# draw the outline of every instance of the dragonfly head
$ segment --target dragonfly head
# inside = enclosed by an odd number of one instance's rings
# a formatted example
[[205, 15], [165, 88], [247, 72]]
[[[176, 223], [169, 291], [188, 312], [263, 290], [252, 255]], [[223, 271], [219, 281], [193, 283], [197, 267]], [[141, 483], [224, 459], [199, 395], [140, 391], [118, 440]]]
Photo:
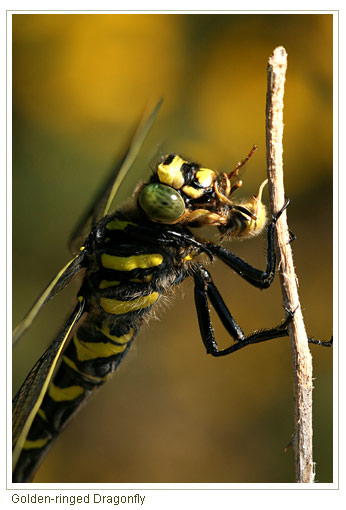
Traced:
[[163, 158], [155, 170], [149, 182], [143, 186], [139, 193], [138, 200], [139, 208], [151, 222], [170, 225], [179, 224], [192, 227], [211, 226], [217, 226], [224, 237], [244, 237], [258, 234], [266, 224], [266, 216], [265, 207], [261, 201], [262, 193], [266, 180], [261, 186], [258, 194], [247, 201], [235, 202], [232, 198], [233, 193], [242, 185], [242, 181], [238, 178], [238, 169], [228, 174], [201, 167], [200, 164], [188, 162], [178, 155], [170, 154]]

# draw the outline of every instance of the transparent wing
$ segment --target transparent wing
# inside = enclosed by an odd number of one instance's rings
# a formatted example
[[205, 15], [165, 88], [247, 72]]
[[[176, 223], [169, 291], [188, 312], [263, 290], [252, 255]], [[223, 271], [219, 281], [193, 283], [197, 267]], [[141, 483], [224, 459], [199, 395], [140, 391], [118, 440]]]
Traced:
[[83, 216], [76, 226], [71, 235], [69, 242], [69, 247], [73, 253], [76, 248], [76, 244], [86, 231], [96, 224], [101, 218], [108, 214], [115, 196], [122, 182], [128, 171], [133, 164], [142, 146], [145, 139], [149, 132], [158, 113], [160, 107], [162, 103], [162, 99], [156, 103], [154, 108], [148, 116], [144, 116], [137, 127], [135, 128], [134, 133], [131, 137], [122, 156], [117, 163], [101, 188], [91, 206]]
[[37, 412], [40, 407], [49, 384], [52, 379], [55, 368], [63, 350], [69, 339], [72, 330], [82, 316], [85, 304], [84, 300], [80, 300], [68, 320], [51, 345], [38, 361], [28, 375], [13, 401], [13, 414], [12, 418], [13, 430], [13, 468], [17, 463], [18, 459], [31, 426]]
[[68, 262], [61, 270], [51, 281], [36, 301], [25, 317], [13, 331], [13, 345], [15, 345], [22, 335], [29, 327], [43, 306], [66, 286], [72, 279], [83, 267], [84, 253], [82, 250], [81, 252]]

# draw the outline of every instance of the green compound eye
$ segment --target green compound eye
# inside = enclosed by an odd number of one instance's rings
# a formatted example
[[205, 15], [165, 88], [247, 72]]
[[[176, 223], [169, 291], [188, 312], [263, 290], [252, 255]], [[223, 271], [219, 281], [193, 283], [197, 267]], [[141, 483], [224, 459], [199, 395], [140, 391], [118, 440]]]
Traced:
[[185, 204], [180, 194], [174, 189], [169, 186], [157, 183], [153, 183], [146, 186], [141, 192], [139, 198], [139, 203], [141, 207], [150, 219], [160, 222], [170, 222], [178, 220], [185, 213]]

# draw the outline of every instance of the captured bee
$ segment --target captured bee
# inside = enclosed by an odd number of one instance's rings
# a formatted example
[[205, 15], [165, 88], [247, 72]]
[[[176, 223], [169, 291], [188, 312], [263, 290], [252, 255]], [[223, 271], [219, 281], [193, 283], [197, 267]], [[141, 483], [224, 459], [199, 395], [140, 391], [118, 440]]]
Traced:
[[[286, 336], [290, 315], [280, 325], [246, 335], [231, 314], [204, 264], [217, 257], [252, 285], [261, 289], [269, 287], [274, 279], [276, 263], [274, 245], [275, 224], [288, 203], [267, 223], [266, 209], [262, 202], [262, 193], [267, 181], [262, 182], [255, 196], [248, 200], [237, 201], [232, 198], [241, 185], [238, 174], [239, 168], [245, 164], [256, 148], [228, 174], [208, 169], [187, 161], [175, 154], [166, 155], [156, 167], [149, 181], [136, 189], [133, 201], [110, 214], [111, 208], [124, 177], [130, 169], [158, 112], [159, 102], [148, 118], [141, 123], [119, 163], [104, 186], [100, 194], [74, 230], [69, 244], [74, 247], [87, 227], [89, 232], [77, 253], [52, 280], [24, 319], [14, 331], [14, 342], [20, 338], [44, 305], [67, 285], [78, 272], [85, 271], [74, 309], [55, 339], [30, 372], [14, 399], [13, 406], [13, 482], [30, 482], [47, 451], [81, 406], [96, 389], [107, 381], [128, 352], [146, 317], [167, 291], [189, 277], [193, 278], [195, 302], [201, 336], [207, 353], [217, 357], [230, 354], [249, 345], [280, 337]], [[265, 271], [255, 269], [220, 244], [198, 238], [189, 228], [216, 226], [222, 239], [243, 238], [259, 234], [267, 225], [267, 261]], [[231, 339], [231, 346], [219, 350], [211, 321], [209, 305], [213, 307]], [[310, 340], [320, 345], [331, 345], [327, 342]]]

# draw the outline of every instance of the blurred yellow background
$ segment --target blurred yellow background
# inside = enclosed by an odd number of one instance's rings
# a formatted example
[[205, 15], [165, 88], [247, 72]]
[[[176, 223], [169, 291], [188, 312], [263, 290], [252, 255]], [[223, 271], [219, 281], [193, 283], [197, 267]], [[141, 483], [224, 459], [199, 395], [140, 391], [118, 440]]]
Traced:
[[[148, 162], [156, 153], [177, 152], [210, 168], [229, 170], [256, 144], [260, 148], [242, 171], [244, 185], [237, 196], [251, 196], [265, 177], [265, 105], [267, 60], [276, 46], [285, 45], [288, 55], [285, 109], [284, 157], [286, 192], [290, 199], [289, 224], [296, 237], [293, 248], [307, 330], [314, 338], [329, 339], [332, 326], [332, 15], [258, 14], [17, 14], [13, 18], [13, 321], [16, 326], [48, 281], [68, 261], [67, 239], [72, 228], [110, 168], [115, 157], [143, 110], [161, 96], [165, 102], [134, 173], [134, 183], [150, 172]], [[289, 340], [282, 339], [245, 349], [231, 356], [218, 359], [206, 356], [198, 329], [191, 282], [184, 282], [168, 305], [138, 336], [134, 347], [113, 378], [83, 410], [52, 447], [34, 481], [38, 482], [295, 482], [293, 450], [283, 453], [293, 431], [292, 361]], [[246, 333], [278, 324], [284, 316], [278, 282], [262, 294], [218, 262], [210, 270], [227, 304]], [[314, 456], [317, 482], [332, 482], [332, 350], [311, 346], [314, 363]], [[71, 307], [78, 284], [74, 285], [46, 307], [14, 354], [14, 385], [15, 389], [58, 330]], [[265, 235], [257, 239], [232, 244], [231, 249], [257, 267], [265, 268]], [[215, 319], [216, 336], [225, 347], [228, 343], [227, 335]]]

